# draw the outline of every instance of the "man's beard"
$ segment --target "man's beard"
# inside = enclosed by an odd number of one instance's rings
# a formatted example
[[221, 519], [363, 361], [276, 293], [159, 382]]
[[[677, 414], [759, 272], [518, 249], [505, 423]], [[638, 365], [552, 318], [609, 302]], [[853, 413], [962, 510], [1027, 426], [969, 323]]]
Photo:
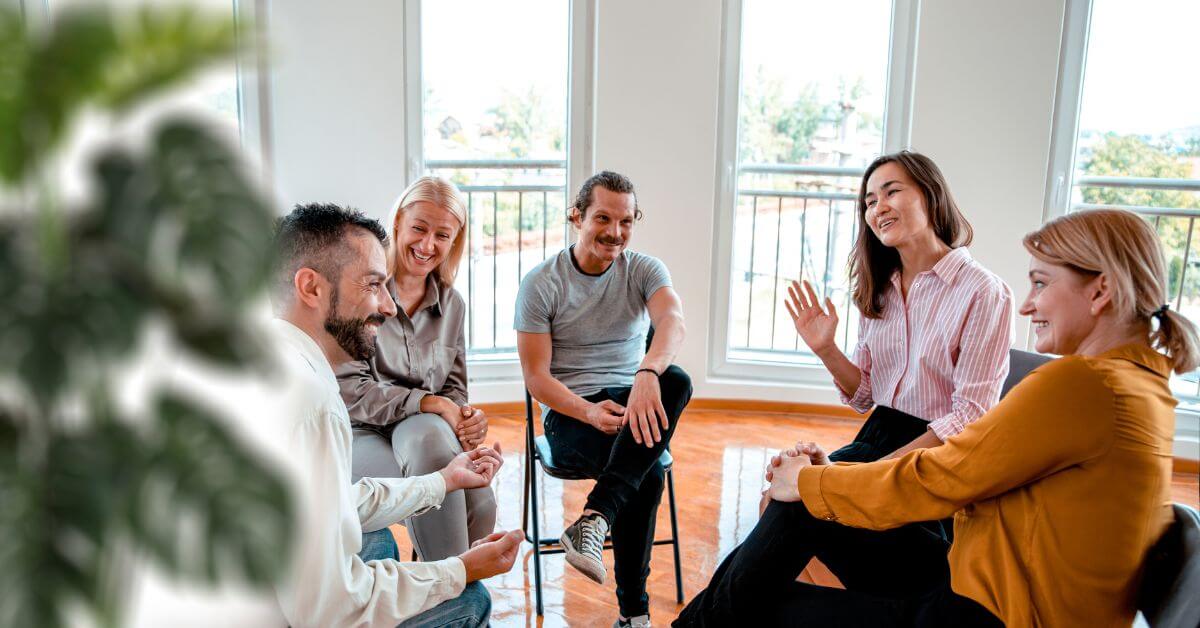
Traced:
[[340, 347], [354, 360], [368, 360], [375, 356], [376, 346], [373, 335], [369, 333], [367, 326], [370, 322], [381, 325], [386, 319], [382, 314], [375, 313], [363, 319], [341, 318], [336, 315], [338, 303], [338, 295], [335, 287], [331, 295], [330, 313], [324, 322], [324, 329], [334, 337]]

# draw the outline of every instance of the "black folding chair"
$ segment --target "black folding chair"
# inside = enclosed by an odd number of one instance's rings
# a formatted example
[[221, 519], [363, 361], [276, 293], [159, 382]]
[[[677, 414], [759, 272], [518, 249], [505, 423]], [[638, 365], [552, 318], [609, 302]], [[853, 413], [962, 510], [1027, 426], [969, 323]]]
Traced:
[[[525, 393], [526, 415], [525, 435], [526, 439], [525, 484], [522, 528], [526, 538], [533, 546], [536, 611], [538, 616], [544, 615], [541, 582], [541, 555], [565, 553], [557, 537], [541, 537], [539, 530], [539, 514], [536, 465], [540, 464], [547, 475], [563, 480], [589, 479], [582, 474], [555, 466], [550, 447], [545, 436], [535, 436], [533, 414], [533, 398], [527, 389]], [[673, 473], [673, 459], [669, 450], [664, 450], [659, 460], [666, 473], [671, 529], [671, 538], [654, 540], [653, 545], [672, 545], [674, 558], [677, 604], [684, 601]], [[611, 549], [611, 535], [606, 541], [604, 549]]]
[[1195, 593], [1200, 590], [1200, 513], [1188, 506], [1176, 503], [1173, 507], [1175, 520], [1150, 551], [1146, 559], [1137, 605], [1149, 625], [1155, 628], [1190, 628], [1200, 625], [1200, 598]]

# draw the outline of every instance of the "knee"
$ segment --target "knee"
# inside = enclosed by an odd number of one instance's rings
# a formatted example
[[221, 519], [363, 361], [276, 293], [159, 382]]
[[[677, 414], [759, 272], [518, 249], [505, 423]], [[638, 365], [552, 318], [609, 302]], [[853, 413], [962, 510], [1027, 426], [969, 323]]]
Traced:
[[471, 618], [477, 622], [471, 626], [485, 627], [489, 624], [492, 601], [489, 592], [481, 582], [476, 581], [467, 585], [462, 594], [462, 598], [470, 613]]
[[439, 468], [449, 463], [451, 459], [462, 450], [457, 445], [457, 439], [448, 424], [437, 415], [427, 414], [418, 414], [404, 420], [413, 423], [393, 432], [393, 447], [398, 456], [407, 462], [410, 467], [417, 468], [435, 467]]
[[665, 482], [665, 471], [660, 461], [655, 461], [643, 478], [640, 488], [641, 490], [656, 493], [661, 492]]
[[659, 376], [660, 387], [663, 392], [664, 398], [677, 400], [681, 409], [690, 399], [693, 392], [692, 381], [689, 375], [680, 367], [676, 365], [671, 365]]

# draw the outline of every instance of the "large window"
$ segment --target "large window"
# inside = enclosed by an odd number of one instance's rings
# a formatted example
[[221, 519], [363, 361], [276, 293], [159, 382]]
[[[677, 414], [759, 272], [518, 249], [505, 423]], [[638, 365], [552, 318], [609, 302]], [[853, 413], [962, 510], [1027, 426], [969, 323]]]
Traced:
[[[1200, 23], [1200, 4], [1190, 0], [1148, 0], [1134, 4], [1120, 0], [1094, 0], [1072, 4], [1075, 33], [1068, 22], [1067, 39], [1075, 41], [1074, 58], [1064, 66], [1065, 106], [1059, 110], [1058, 131], [1059, 156], [1052, 177], [1051, 204], [1054, 213], [1109, 207], [1124, 208], [1138, 213], [1156, 228], [1169, 267], [1169, 305], [1193, 320], [1200, 320], [1200, 167], [1200, 83], [1193, 79], [1198, 69], [1192, 37], [1195, 24]], [[1199, 393], [1196, 373], [1174, 378], [1173, 387], [1182, 398], [1195, 402]]]
[[571, 3], [560, 0], [527, 0], [499, 3], [482, 0], [442, 0], [420, 3], [421, 147], [422, 172], [443, 176], [457, 184], [467, 198], [469, 217], [467, 251], [455, 285], [468, 301], [467, 345], [472, 359], [512, 358], [517, 337], [513, 329], [513, 306], [521, 279], [532, 267], [563, 248], [569, 236], [565, 219], [568, 177]]
[[811, 0], [743, 0], [726, 20], [741, 27], [726, 43], [724, 90], [736, 90], [736, 100], [726, 96], [734, 111], [722, 111], [724, 125], [736, 125], [736, 140], [724, 149], [731, 181], [723, 182], [732, 211], [727, 212], [728, 278], [715, 287], [718, 295], [728, 289], [724, 331], [714, 335], [717, 370], [737, 362], [781, 365], [812, 364], [815, 358], [798, 338], [782, 302], [792, 279], [805, 278], [837, 304], [843, 320], [838, 339], [843, 348], [853, 347], [857, 336], [857, 313], [850, 307], [846, 264], [856, 233], [855, 196], [864, 167], [878, 154], [904, 145], [904, 126], [887, 118], [894, 103], [903, 103], [907, 85], [903, 51], [910, 22], [908, 3], [885, 0], [856, 0], [834, 3]]

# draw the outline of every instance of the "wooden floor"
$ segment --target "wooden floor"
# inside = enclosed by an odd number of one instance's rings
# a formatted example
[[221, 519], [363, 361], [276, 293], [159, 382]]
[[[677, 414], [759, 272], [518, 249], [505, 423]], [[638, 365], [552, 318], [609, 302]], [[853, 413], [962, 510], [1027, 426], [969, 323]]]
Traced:
[[[851, 440], [860, 424], [851, 419], [749, 412], [688, 410], [671, 444], [675, 456], [678, 515], [681, 527], [683, 575], [685, 600], [689, 600], [707, 583], [720, 560], [748, 534], [757, 520], [763, 470], [768, 456], [798, 440], [814, 440], [829, 451]], [[595, 584], [566, 565], [561, 555], [543, 557], [544, 619], [534, 614], [532, 550], [526, 545], [512, 572], [485, 581], [493, 597], [493, 626], [611, 626], [617, 614], [611, 568], [611, 552], [606, 552], [610, 579], [605, 586]], [[495, 486], [499, 510], [498, 529], [515, 529], [521, 526], [523, 450], [523, 415], [493, 415], [488, 442], [501, 441], [506, 459]], [[539, 485], [543, 536], [555, 535], [578, 516], [592, 482], [562, 482], [544, 476]], [[667, 626], [683, 607], [675, 603], [673, 563], [670, 546], [658, 546], [653, 555], [649, 585], [652, 618], [657, 626]], [[1196, 474], [1175, 474], [1173, 500], [1196, 506], [1200, 499]], [[658, 522], [659, 538], [670, 532], [665, 492]], [[392, 526], [405, 557], [411, 552], [403, 526]], [[831, 583], [833, 577], [819, 568], [811, 571], [816, 582]]]

